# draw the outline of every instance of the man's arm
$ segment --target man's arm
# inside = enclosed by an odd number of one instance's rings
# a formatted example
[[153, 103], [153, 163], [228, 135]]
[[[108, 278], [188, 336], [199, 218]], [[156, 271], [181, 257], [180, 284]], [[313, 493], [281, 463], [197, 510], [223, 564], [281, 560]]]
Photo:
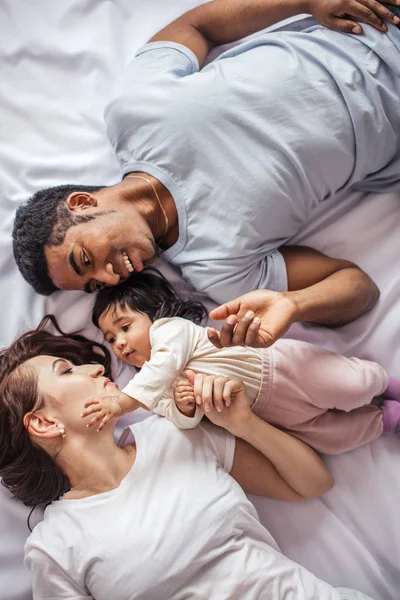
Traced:
[[349, 261], [329, 257], [309, 247], [295, 246], [283, 246], [280, 251], [285, 261], [290, 297], [295, 304], [296, 312], [295, 321], [319, 323], [330, 326], [339, 326], [349, 323], [372, 308], [379, 298], [379, 289], [370, 277], [355, 264]]
[[306, 247], [287, 246], [280, 249], [286, 264], [289, 292], [276, 292], [268, 290], [259, 290], [248, 293], [211, 311], [210, 315], [213, 320], [227, 319], [219, 333], [213, 329], [209, 329], [209, 339], [215, 346], [247, 345], [261, 347], [269, 346], [282, 336], [294, 322], [311, 322], [333, 327], [342, 326], [354, 320], [372, 308], [379, 298], [379, 289], [369, 276], [352, 262], [328, 257], [313, 249]]
[[[303, 13], [311, 14], [324, 25], [330, 28], [350, 33], [362, 33], [360, 23], [350, 20], [348, 16], [359, 18], [382, 31], [387, 29], [384, 19], [397, 25], [400, 21], [391, 11], [375, 0], [214, 0], [189, 11], [174, 21], [155, 35], [150, 41], [170, 41], [182, 44], [194, 52], [202, 66], [209, 51], [215, 46], [233, 42], [290, 17]], [[400, 5], [400, 0], [390, 0], [389, 4]]]

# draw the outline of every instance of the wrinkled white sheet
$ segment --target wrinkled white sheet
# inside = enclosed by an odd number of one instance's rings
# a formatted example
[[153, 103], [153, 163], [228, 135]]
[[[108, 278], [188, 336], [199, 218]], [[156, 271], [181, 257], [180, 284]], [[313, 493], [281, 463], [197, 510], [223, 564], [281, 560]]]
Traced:
[[[80, 293], [61, 293], [49, 299], [37, 297], [21, 279], [13, 261], [10, 240], [13, 214], [18, 204], [34, 191], [45, 186], [69, 182], [111, 184], [119, 180], [119, 169], [104, 130], [102, 112], [115, 78], [137, 49], [157, 30], [181, 13], [200, 3], [195, 0], [63, 0], [36, 0], [30, 3], [19, 0], [1, 0], [0, 5], [0, 116], [0, 187], [1, 191], [0, 268], [1, 293], [0, 344], [5, 345], [24, 329], [36, 325], [45, 312], [55, 312], [64, 328], [68, 331], [87, 326], [87, 334], [98, 336], [87, 324], [91, 298]], [[358, 588], [378, 600], [396, 600], [400, 584], [400, 520], [398, 507], [400, 495], [399, 439], [382, 439], [364, 448], [327, 460], [336, 479], [336, 487], [323, 499], [296, 506], [257, 498], [256, 503], [262, 520], [277, 540], [284, 552], [333, 584]], [[376, 280], [382, 291], [379, 307], [355, 323], [334, 332], [322, 328], [294, 326], [290, 334], [334, 349], [343, 353], [378, 360], [394, 375], [400, 376], [400, 272], [399, 265], [400, 197], [387, 195], [367, 198], [349, 197], [347, 214], [335, 214], [335, 206], [325, 206], [298, 240], [331, 254], [355, 260]], [[0, 489], [0, 595], [3, 600], [30, 599], [29, 575], [22, 565], [23, 544], [27, 534], [26, 521], [29, 510], [8, 498], [4, 489]], [[130, 376], [126, 369], [120, 376], [121, 381]]]

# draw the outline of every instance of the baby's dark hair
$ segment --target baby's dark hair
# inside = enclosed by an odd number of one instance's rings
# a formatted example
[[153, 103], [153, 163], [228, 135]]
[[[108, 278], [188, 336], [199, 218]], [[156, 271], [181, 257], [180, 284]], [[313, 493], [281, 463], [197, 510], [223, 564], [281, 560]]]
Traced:
[[187, 319], [199, 325], [207, 316], [207, 310], [201, 302], [192, 300], [183, 301], [164, 276], [156, 269], [152, 267], [147, 267], [139, 273], [134, 273], [124, 282], [116, 286], [103, 289], [97, 293], [92, 315], [92, 320], [95, 326], [99, 328], [99, 320], [102, 314], [118, 307], [130, 309], [147, 315], [152, 322], [162, 317], [179, 317]]

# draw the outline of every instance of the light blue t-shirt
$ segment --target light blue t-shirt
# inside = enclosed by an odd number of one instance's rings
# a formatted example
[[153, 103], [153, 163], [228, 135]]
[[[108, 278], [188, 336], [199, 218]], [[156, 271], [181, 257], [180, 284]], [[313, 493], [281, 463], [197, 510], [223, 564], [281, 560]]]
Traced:
[[198, 290], [207, 292], [216, 302], [223, 302], [256, 288], [288, 289], [284, 260], [277, 249], [299, 231], [319, 203], [339, 191], [351, 188], [375, 191], [399, 188], [400, 80], [400, 32], [391, 25], [387, 36], [365, 25], [365, 36], [342, 35], [315, 24], [305, 30], [265, 33], [228, 51], [199, 71], [198, 61], [192, 52], [182, 45], [168, 42], [151, 43], [142, 48], [128, 66], [105, 115], [108, 133], [124, 172], [144, 171], [157, 178], [168, 188], [176, 203], [179, 219], [179, 240], [163, 254], [167, 260], [181, 269], [183, 274]]

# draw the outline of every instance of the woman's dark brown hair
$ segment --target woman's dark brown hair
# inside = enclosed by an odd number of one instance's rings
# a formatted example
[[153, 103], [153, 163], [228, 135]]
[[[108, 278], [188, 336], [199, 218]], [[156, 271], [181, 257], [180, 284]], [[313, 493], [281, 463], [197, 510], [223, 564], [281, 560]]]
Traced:
[[[22, 366], [26, 361], [39, 355], [48, 355], [67, 359], [76, 365], [99, 363], [104, 366], [106, 376], [111, 377], [111, 363], [109, 351], [102, 345], [86, 338], [78, 333], [66, 334], [61, 330], [54, 316], [50, 315], [43, 318], [37, 329], [28, 332], [21, 336], [8, 347], [0, 352], [0, 473], [3, 485], [10, 490], [13, 495], [28, 506], [47, 504], [57, 499], [70, 488], [68, 480], [53, 460], [43, 449], [32, 443], [23, 421], [26, 414], [38, 407], [38, 397], [37, 381], [34, 370]], [[60, 335], [55, 335], [44, 329], [51, 323]]]

